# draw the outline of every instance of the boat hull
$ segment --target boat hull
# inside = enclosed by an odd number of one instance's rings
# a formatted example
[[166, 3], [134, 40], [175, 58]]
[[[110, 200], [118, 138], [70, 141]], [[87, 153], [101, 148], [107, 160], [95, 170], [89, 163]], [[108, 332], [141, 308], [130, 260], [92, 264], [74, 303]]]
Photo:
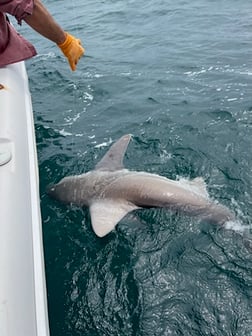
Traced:
[[26, 70], [24, 62], [20, 62], [0, 68], [0, 336], [34, 336], [45, 336], [49, 335], [43, 249], [40, 207], [38, 167], [35, 138], [32, 106]]

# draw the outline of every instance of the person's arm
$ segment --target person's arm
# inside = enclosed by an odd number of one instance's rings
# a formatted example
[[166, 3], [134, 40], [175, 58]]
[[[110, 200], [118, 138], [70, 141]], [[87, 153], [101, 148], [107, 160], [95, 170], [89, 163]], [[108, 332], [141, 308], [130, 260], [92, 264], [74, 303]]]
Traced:
[[39, 0], [34, 0], [34, 4], [33, 11], [31, 15], [27, 15], [24, 19], [25, 22], [36, 31], [48, 39], [57, 44], [61, 44], [65, 41], [66, 37], [66, 33], [64, 31], [55, 21], [51, 15], [44, 6]]
[[71, 69], [74, 71], [78, 62], [80, 58], [84, 53], [84, 49], [81, 45], [80, 40], [69, 34], [65, 32], [53, 18], [44, 6], [39, 0], [34, 0], [34, 5], [33, 10], [31, 15], [27, 15], [24, 20], [28, 25], [40, 34], [58, 45], [61, 50], [68, 59]]

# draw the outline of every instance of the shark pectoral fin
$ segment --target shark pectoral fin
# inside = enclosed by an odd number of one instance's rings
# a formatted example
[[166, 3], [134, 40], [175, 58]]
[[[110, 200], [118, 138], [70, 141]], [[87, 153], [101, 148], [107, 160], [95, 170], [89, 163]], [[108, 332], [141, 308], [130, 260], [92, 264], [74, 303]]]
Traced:
[[120, 220], [128, 213], [138, 208], [138, 207], [133, 204], [129, 203], [125, 201], [104, 200], [100, 200], [94, 202], [90, 207], [90, 212], [92, 227], [95, 233], [99, 237], [103, 237], [112, 231]]

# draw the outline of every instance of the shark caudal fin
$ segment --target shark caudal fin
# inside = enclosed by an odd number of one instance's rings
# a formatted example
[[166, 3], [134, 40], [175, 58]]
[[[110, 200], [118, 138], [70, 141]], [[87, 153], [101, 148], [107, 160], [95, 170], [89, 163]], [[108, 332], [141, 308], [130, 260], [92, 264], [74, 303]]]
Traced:
[[109, 150], [95, 167], [95, 170], [99, 170], [112, 171], [120, 170], [124, 168], [123, 163], [123, 159], [129, 143], [131, 138], [130, 134], [121, 137], [118, 141], [113, 144]]

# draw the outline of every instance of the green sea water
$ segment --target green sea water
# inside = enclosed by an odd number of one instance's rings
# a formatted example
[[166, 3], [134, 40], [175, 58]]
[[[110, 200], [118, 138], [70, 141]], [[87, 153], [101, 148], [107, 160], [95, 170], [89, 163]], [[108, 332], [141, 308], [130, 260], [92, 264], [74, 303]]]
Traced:
[[[86, 56], [81, 60], [75, 73], [69, 70], [67, 62], [56, 47], [24, 25], [19, 29], [36, 47], [39, 55], [26, 62], [33, 104], [40, 176], [40, 186], [50, 326], [51, 336], [124, 336], [157, 336], [161, 335], [208, 336], [252, 336], [252, 252], [248, 242], [251, 236], [252, 198], [251, 184], [252, 166], [252, 1], [168, 0], [135, 1], [131, 0], [89, 1], [46, 0], [45, 4], [56, 19], [65, 29], [81, 39], [86, 49]], [[127, 132], [133, 135], [124, 160], [126, 168], [156, 173], [174, 179], [181, 177], [190, 178], [201, 176], [205, 179], [210, 196], [224, 204], [235, 212], [241, 223], [237, 231], [198, 222], [191, 218], [156, 209], [138, 211], [122, 220], [114, 232], [103, 239], [97, 238], [92, 230], [88, 210], [65, 206], [49, 198], [45, 191], [47, 185], [67, 175], [78, 174], [91, 170], [108, 149], [111, 143]]]

